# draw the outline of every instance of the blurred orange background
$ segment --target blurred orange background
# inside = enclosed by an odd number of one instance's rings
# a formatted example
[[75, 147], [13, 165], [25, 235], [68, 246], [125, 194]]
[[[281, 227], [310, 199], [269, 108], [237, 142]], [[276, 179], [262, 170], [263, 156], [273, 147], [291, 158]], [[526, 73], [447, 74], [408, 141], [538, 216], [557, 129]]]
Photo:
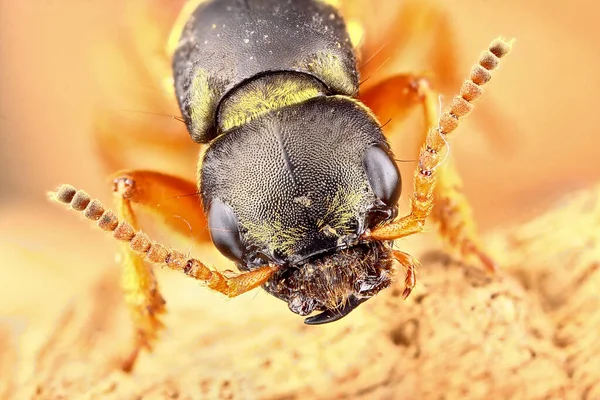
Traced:
[[[48, 1], [0, 1], [0, 247], [2, 262], [0, 266], [0, 315], [23, 315], [32, 320], [55, 317], [51, 309], [26, 305], [31, 298], [52, 292], [58, 300], [67, 298], [75, 289], [71, 279], [75, 272], [81, 280], [99, 273], [92, 268], [112, 259], [112, 250], [103, 246], [100, 234], [81, 240], [81, 234], [90, 230], [89, 225], [59, 207], [47, 204], [46, 192], [61, 183], [70, 183], [106, 201], [111, 196], [105, 173], [96, 155], [91, 133], [96, 107], [110, 96], [112, 107], [127, 118], [143, 118], [181, 130], [181, 124], [167, 116], [177, 113], [175, 102], [145, 110], [130, 93], [151, 96], [162, 88], [160, 81], [153, 86], [139, 86], [127, 59], [111, 60], [111, 46], [117, 48], [128, 29], [127, 7], [117, 0], [90, 1], [72, 0]], [[531, 217], [549, 207], [571, 190], [589, 185], [600, 179], [600, 142], [594, 108], [600, 103], [599, 3], [588, 0], [557, 1], [527, 0], [459, 0], [444, 3], [458, 43], [455, 62], [465, 75], [482, 50], [498, 35], [517, 38], [514, 49], [495, 74], [475, 112], [497, 116], [501, 126], [489, 126], [474, 117], [469, 118], [452, 144], [451, 150], [464, 179], [466, 193], [472, 203], [478, 222], [484, 231]], [[19, 261], [24, 253], [29, 257], [52, 257], [46, 269], [33, 275]], [[406, 162], [402, 171], [409, 174], [415, 164]], [[411, 159], [411, 153], [399, 151], [398, 158]], [[168, 2], [147, 0], [149, 4], [163, 4]], [[191, 164], [189, 170], [192, 175], [196, 166]]]
[[[502, 65], [477, 108], [478, 112], [494, 113], [497, 108], [507, 118], [502, 126], [489, 127], [491, 131], [500, 133], [501, 137], [491, 137], [484, 125], [467, 120], [465, 129], [454, 142], [452, 152], [460, 167], [480, 224], [489, 227], [544, 207], [570, 189], [586, 185], [600, 178], [598, 138], [593, 109], [600, 99], [600, 54], [597, 50], [600, 36], [596, 18], [600, 5], [590, 0], [575, 0], [568, 3], [536, 0], [524, 2], [516, 0], [460, 0], [447, 7], [452, 27], [456, 33], [458, 46], [456, 53], [459, 70], [467, 73], [471, 64], [492, 38], [501, 35], [518, 39], [514, 51]], [[115, 62], [98, 57], [99, 48], [118, 44], [125, 27], [124, 7], [116, 1], [84, 2], [76, 0], [15, 2], [4, 0], [0, 2], [1, 65], [0, 74], [0, 109], [1, 155], [0, 194], [3, 205], [38, 201], [45, 203], [44, 192], [59, 183], [68, 182], [99, 194], [106, 191], [89, 138], [94, 103], [110, 82], [110, 74], [102, 70], [104, 62], [108, 67]], [[122, 95], [136, 83], [119, 82], [120, 86], [111, 87], [116, 110]], [[134, 108], [132, 112], [176, 113], [176, 109], [139, 110]], [[154, 88], [143, 88], [151, 96]], [[411, 154], [400, 154], [401, 158], [408, 158]]]

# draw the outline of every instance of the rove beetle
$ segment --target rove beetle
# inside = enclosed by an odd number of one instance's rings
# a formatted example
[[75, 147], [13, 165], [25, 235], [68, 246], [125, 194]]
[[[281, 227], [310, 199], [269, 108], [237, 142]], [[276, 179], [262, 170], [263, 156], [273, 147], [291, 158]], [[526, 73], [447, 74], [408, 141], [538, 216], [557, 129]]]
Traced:
[[[375, 114], [359, 99], [359, 76], [356, 53], [343, 18], [338, 9], [322, 0], [210, 0], [201, 2], [184, 25], [172, 59], [175, 93], [184, 121], [193, 141], [206, 146], [198, 162], [197, 183], [203, 209], [212, 241], [219, 251], [234, 262], [241, 273], [232, 275], [209, 269], [200, 261], [149, 239], [137, 226], [130, 204], [144, 201], [149, 192], [139, 184], [159, 185], [157, 177], [137, 179], [135, 173], [115, 179], [116, 213], [105, 209], [100, 202], [68, 185], [61, 186], [51, 197], [80, 211], [118, 239], [128, 243], [124, 265], [129, 284], [125, 293], [138, 295], [138, 303], [130, 304], [138, 330], [138, 342], [128, 364], [131, 368], [140, 348], [149, 347], [160, 327], [158, 316], [165, 308], [150, 268], [141, 266], [144, 260], [174, 269], [207, 283], [208, 287], [233, 297], [259, 286], [286, 303], [292, 312], [304, 316], [320, 311], [304, 320], [308, 324], [321, 324], [338, 320], [391, 284], [396, 262], [407, 270], [404, 297], [408, 296], [415, 284], [416, 259], [392, 248], [393, 240], [419, 232], [433, 207], [436, 170], [446, 156], [446, 137], [473, 108], [471, 102], [479, 98], [499, 59], [510, 51], [511, 44], [497, 38], [484, 53], [446, 112], [438, 116], [435, 95], [424, 81], [419, 81], [429, 128], [417, 162], [410, 214], [397, 219], [402, 180], [390, 147]], [[493, 269], [493, 264], [469, 236], [460, 245]]]
[[224, 0], [209, 2], [196, 10], [185, 27], [173, 61], [176, 94], [184, 119], [194, 141], [209, 144], [199, 168], [199, 186], [214, 245], [244, 272], [269, 264], [281, 266], [263, 286], [268, 292], [285, 301], [293, 312], [306, 316], [318, 309], [325, 312], [304, 320], [310, 324], [329, 322], [343, 317], [359, 304], [390, 284], [390, 242], [359, 241], [366, 229], [396, 216], [401, 185], [399, 172], [379, 123], [368, 109], [355, 99], [359, 81], [354, 52], [343, 20], [335, 8], [318, 1], [247, 1]]

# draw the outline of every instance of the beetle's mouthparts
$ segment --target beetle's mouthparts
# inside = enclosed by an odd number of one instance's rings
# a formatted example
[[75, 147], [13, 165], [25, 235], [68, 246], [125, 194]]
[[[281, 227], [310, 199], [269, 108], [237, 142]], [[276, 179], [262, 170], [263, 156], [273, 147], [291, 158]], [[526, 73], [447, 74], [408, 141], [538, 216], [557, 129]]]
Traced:
[[367, 297], [359, 298], [353, 295], [351, 295], [345, 303], [340, 306], [341, 307], [333, 310], [329, 309], [321, 313], [314, 316], [309, 317], [304, 320], [304, 323], [308, 325], [318, 325], [333, 322], [338, 320], [349, 314], [352, 311], [361, 304], [371, 297]]
[[353, 247], [334, 251], [316, 256], [305, 263], [280, 269], [272, 277], [263, 287], [270, 293], [286, 302], [290, 310], [298, 315], [305, 316], [317, 311], [323, 312], [307, 318], [304, 323], [311, 325], [323, 324], [338, 320], [347, 315], [358, 306], [391, 284], [392, 266], [391, 248], [388, 244], [381, 242], [365, 242]]

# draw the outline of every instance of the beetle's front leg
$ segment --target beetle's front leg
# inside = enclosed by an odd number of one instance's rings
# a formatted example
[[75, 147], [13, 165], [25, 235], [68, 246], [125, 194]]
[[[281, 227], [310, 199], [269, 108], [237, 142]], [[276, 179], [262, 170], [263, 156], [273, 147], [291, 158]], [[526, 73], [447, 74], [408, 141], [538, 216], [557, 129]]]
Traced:
[[[121, 171], [113, 176], [113, 191], [117, 218], [126, 222], [135, 230], [139, 229], [133, 207], [140, 208], [161, 222], [170, 230], [186, 235], [191, 235], [196, 242], [205, 242], [210, 240], [206, 222], [198, 198], [194, 195], [197, 191], [195, 183], [173, 176], [146, 170]], [[120, 250], [122, 269], [122, 285], [126, 302], [131, 314], [135, 330], [133, 349], [124, 362], [122, 368], [127, 371], [132, 369], [141, 349], [151, 350], [163, 325], [158, 317], [165, 312], [165, 302], [160, 293], [151, 265], [144, 261], [143, 256], [135, 252], [129, 244], [123, 243]]]
[[410, 295], [416, 284], [416, 270], [420, 265], [419, 261], [410, 255], [402, 251], [392, 250], [392, 255], [398, 263], [404, 267], [406, 275], [405, 278], [405, 288], [401, 296], [405, 299]]
[[462, 181], [453, 160], [449, 159], [438, 170], [438, 177], [434, 192], [434, 207], [431, 214], [432, 220], [437, 224], [439, 233], [450, 251], [457, 253], [459, 256], [467, 259], [474, 258], [490, 272], [497, 272], [497, 264], [489, 257], [480, 241], [472, 209], [462, 189]]
[[[129, 372], [133, 367], [141, 349], [151, 350], [159, 332], [164, 326], [158, 317], [166, 312], [164, 300], [159, 291], [153, 269], [141, 257], [133, 252], [126, 243], [120, 244], [119, 261], [122, 266], [122, 287], [126, 304], [129, 309], [135, 332], [133, 348], [122, 364], [122, 369]], [[140, 195], [139, 183], [127, 176], [124, 175], [115, 179], [113, 188], [116, 213], [118, 218], [129, 223], [134, 229], [138, 229], [137, 219], [133, 211], [131, 198], [137, 198], [142, 203], [148, 200], [146, 196]]]
[[[155, 209], [161, 210], [157, 205], [175, 193], [189, 194], [194, 184], [176, 178], [148, 171], [131, 171], [115, 179], [115, 195], [116, 213], [108, 210], [97, 200], [91, 200], [87, 194], [68, 185], [63, 185], [54, 193], [50, 194], [51, 199], [70, 206], [74, 210], [82, 212], [86, 218], [97, 222], [98, 227], [104, 231], [111, 232], [116, 239], [122, 242], [122, 257], [125, 297], [133, 317], [136, 333], [134, 348], [123, 363], [122, 368], [127, 371], [132, 369], [141, 349], [150, 349], [163, 325], [159, 319], [160, 314], [165, 313], [164, 302], [161, 296], [152, 270], [148, 263], [162, 265], [181, 272], [195, 279], [205, 282], [209, 288], [231, 297], [237, 296], [265, 283], [278, 268], [274, 266], [265, 266], [252, 271], [232, 276], [210, 269], [198, 260], [151, 240], [147, 235], [138, 230], [136, 218], [132, 208], [134, 204], [145, 206], [155, 205]], [[203, 215], [197, 203], [195, 207], [185, 207], [185, 202], [191, 203], [190, 197], [181, 197], [182, 202], [178, 209], [179, 214], [189, 222], [194, 220], [194, 216]], [[173, 218], [164, 220], [169, 226], [169, 221], [178, 220]], [[163, 207], [163, 214], [169, 207]], [[145, 186], [140, 186], [140, 182], [145, 182]]]
[[[461, 119], [469, 114], [473, 107], [472, 102], [478, 99], [483, 93], [481, 86], [491, 79], [491, 70], [495, 69], [500, 59], [510, 51], [511, 43], [498, 39], [491, 44], [488, 51], [483, 53], [478, 64], [472, 69], [470, 78], [463, 83], [459, 96], [455, 97], [447, 110], [438, 119], [435, 93], [425, 86], [421, 88], [425, 115], [429, 128], [419, 154], [418, 164], [414, 174], [414, 192], [411, 199], [411, 214], [366, 232], [362, 238], [373, 240], [393, 240], [419, 232], [423, 229], [426, 219], [432, 212], [436, 200], [442, 201], [441, 210], [437, 216], [442, 236], [450, 245], [460, 250], [463, 256], [476, 255], [489, 270], [495, 270], [495, 264], [482, 250], [478, 243], [473, 220], [468, 204], [457, 183], [458, 175], [453, 166], [446, 164], [447, 148], [447, 136], [457, 128]], [[427, 82], [421, 81], [424, 86]]]
[[[104, 213], [104, 207], [96, 200], [91, 200], [84, 192], [71, 190], [66, 186], [51, 197], [59, 202], [70, 204], [73, 209], [83, 212], [86, 218], [98, 221], [106, 231], [117, 229], [117, 220], [125, 221], [132, 229], [139, 229], [135, 211], [144, 211], [171, 231], [190, 236], [197, 242], [209, 241], [207, 224], [199, 202], [196, 196], [189, 196], [198, 192], [195, 183], [173, 176], [151, 171], [136, 170], [124, 171], [114, 175], [113, 190], [115, 213], [109, 212]], [[132, 369], [141, 349], [151, 350], [163, 326], [159, 316], [165, 313], [165, 302], [160, 293], [151, 265], [145, 261], [143, 256], [133, 250], [131, 245], [123, 243], [119, 252], [119, 261], [122, 266], [122, 284], [126, 304], [129, 309], [135, 330], [133, 348], [122, 363], [122, 368], [127, 371]]]

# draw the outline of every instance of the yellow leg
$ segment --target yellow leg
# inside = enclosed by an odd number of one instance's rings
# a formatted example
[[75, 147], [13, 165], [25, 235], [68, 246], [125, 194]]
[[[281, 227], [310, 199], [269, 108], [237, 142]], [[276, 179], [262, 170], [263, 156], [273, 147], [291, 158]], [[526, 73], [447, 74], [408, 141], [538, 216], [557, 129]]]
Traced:
[[174, 176], [147, 170], [125, 170], [112, 175], [113, 181], [113, 191], [118, 199], [122, 198], [129, 203], [134, 204], [136, 209], [140, 209], [158, 219], [170, 229], [183, 235], [190, 236], [197, 242], [209, 242], [210, 238], [206, 219], [202, 209], [196, 183]]
[[[449, 248], [464, 257], [476, 256], [483, 265], [490, 271], [496, 271], [496, 265], [484, 252], [478, 239], [476, 225], [468, 202], [461, 189], [462, 185], [459, 175], [451, 159], [447, 159], [438, 168], [434, 195], [434, 205], [431, 215], [438, 225], [440, 235]], [[401, 123], [409, 112], [417, 105], [422, 105], [428, 127], [433, 125], [438, 119], [438, 98], [436, 93], [430, 88], [427, 80], [414, 75], [404, 74], [389, 78], [366, 92], [361, 98], [380, 118], [386, 115], [394, 115], [394, 120]]]
[[416, 284], [416, 268], [420, 267], [420, 263], [414, 258], [408, 254], [397, 250], [392, 250], [392, 256], [404, 267], [406, 275], [405, 280], [405, 288], [402, 295], [405, 300], [408, 297], [414, 288]]
[[458, 127], [460, 118], [467, 116], [473, 108], [472, 102], [478, 99], [483, 93], [481, 86], [488, 82], [491, 77], [490, 71], [496, 68], [500, 58], [508, 54], [512, 45], [499, 39], [490, 44], [489, 51], [484, 52], [479, 60], [479, 64], [473, 68], [470, 78], [464, 82], [459, 95], [454, 98], [449, 108], [441, 116], [439, 120], [435, 117], [437, 113], [431, 91], [426, 95], [425, 106], [429, 130], [419, 154], [418, 163], [414, 176], [414, 192], [411, 199], [411, 210], [409, 215], [398, 219], [390, 223], [366, 232], [362, 238], [373, 240], [393, 240], [422, 231], [426, 219], [432, 211], [435, 197], [436, 169], [441, 165], [445, 158], [447, 136]]
[[[126, 171], [115, 175], [113, 183], [114, 200], [117, 218], [127, 223], [135, 230], [139, 229], [136, 216], [132, 207], [134, 204], [152, 212], [156, 216], [163, 217], [163, 223], [173, 230], [189, 234], [189, 228], [197, 241], [208, 240], [205, 220], [196, 196], [188, 196], [196, 192], [195, 184], [176, 177], [150, 171]], [[166, 312], [164, 299], [161, 295], [151, 266], [146, 263], [143, 258], [125, 243], [121, 245], [120, 255], [122, 267], [122, 286], [126, 304], [129, 308], [135, 330], [134, 341], [131, 353], [124, 360], [122, 368], [128, 372], [132, 369], [141, 349], [152, 350], [153, 345], [164, 326], [160, 319], [160, 315]], [[81, 194], [78, 201], [74, 194], [74, 203], [81, 209], [89, 198]]]
[[[102, 222], [105, 227], [112, 228], [114, 222], [107, 217], [122, 219], [131, 229], [138, 230], [138, 224], [133, 207], [140, 208], [159, 220], [170, 230], [191, 236], [197, 242], [209, 241], [207, 224], [198, 199], [195, 195], [197, 189], [195, 183], [172, 176], [150, 171], [137, 170], [122, 172], [114, 176], [113, 186], [115, 209], [115, 214], [108, 212], [101, 218], [102, 206], [96, 201], [91, 201], [87, 195], [64, 189], [52, 198], [64, 203], [68, 201], [75, 210], [83, 211], [87, 218]], [[124, 243], [119, 252], [122, 267], [122, 285], [126, 303], [129, 308], [135, 330], [133, 347], [122, 366], [124, 370], [131, 370], [141, 349], [151, 350], [154, 343], [163, 327], [160, 316], [165, 313], [165, 302], [161, 295], [151, 266], [145, 261], [143, 256]]]
[[[122, 368], [126, 371], [130, 371], [133, 367], [141, 349], [152, 350], [153, 343], [156, 341], [158, 334], [164, 326], [159, 317], [166, 312], [164, 299], [161, 295], [152, 269], [136, 254], [125, 244], [121, 244], [120, 254], [122, 267], [122, 286], [126, 304], [129, 308], [135, 330], [133, 349], [123, 362]], [[115, 194], [116, 215], [120, 219], [126, 221], [137, 230], [137, 222], [129, 201], [118, 190]]]
[[453, 162], [449, 159], [437, 169], [438, 176], [434, 192], [435, 204], [431, 216], [436, 223], [441, 237], [451, 250], [466, 258], [473, 257], [477, 258], [482, 265], [491, 272], [497, 271], [497, 264], [486, 253], [481, 245], [471, 207], [462, 190], [462, 182], [459, 174]]
[[106, 210], [102, 204], [96, 199], [92, 200], [84, 191], [77, 190], [69, 185], [63, 185], [55, 192], [50, 194], [51, 198], [57, 202], [70, 205], [72, 209], [82, 212], [86, 218], [97, 222], [99, 228], [108, 232], [112, 232], [116, 239], [129, 245], [129, 251], [145, 260], [154, 264], [162, 265], [181, 272], [195, 279], [206, 282], [208, 287], [229, 297], [234, 297], [253, 289], [265, 283], [278, 268], [277, 266], [265, 266], [249, 272], [239, 274], [235, 276], [227, 276], [218, 271], [212, 270], [195, 258], [188, 258], [181, 252], [167, 247], [151, 239], [144, 233], [138, 230], [126, 221], [122, 220], [110, 210]]
[[166, 266], [174, 270], [180, 271], [193, 278], [205, 282], [209, 288], [224, 294], [229, 297], [234, 297], [259, 286], [266, 282], [278, 268], [274, 266], [267, 266], [234, 276], [227, 276], [218, 271], [212, 270], [195, 258], [188, 258], [182, 252], [171, 249], [151, 239], [137, 228], [136, 220], [127, 197], [127, 187], [120, 180], [116, 186], [116, 197], [117, 213], [108, 210], [97, 200], [91, 200], [87, 194], [68, 185], [63, 185], [54, 193], [50, 194], [51, 199], [63, 204], [68, 204], [72, 209], [82, 212], [86, 218], [95, 221], [102, 230], [113, 233], [114, 237], [123, 243], [124, 283], [127, 302], [132, 312], [137, 331], [136, 342], [133, 351], [125, 361], [123, 369], [128, 370], [132, 368], [141, 348], [150, 349], [162, 324], [158, 317], [164, 311], [164, 301], [160, 295], [152, 270], [145, 262]]
[[[415, 74], [399, 74], [388, 78], [364, 91], [360, 96], [360, 100], [372, 110], [377, 115], [378, 119], [384, 123], [391, 121], [394, 126], [401, 124], [415, 107], [423, 104], [427, 99], [426, 94], [429, 88], [427, 80], [423, 75]], [[391, 131], [395, 132], [400, 129], [391, 128]], [[427, 110], [429, 107], [423, 107]]]

